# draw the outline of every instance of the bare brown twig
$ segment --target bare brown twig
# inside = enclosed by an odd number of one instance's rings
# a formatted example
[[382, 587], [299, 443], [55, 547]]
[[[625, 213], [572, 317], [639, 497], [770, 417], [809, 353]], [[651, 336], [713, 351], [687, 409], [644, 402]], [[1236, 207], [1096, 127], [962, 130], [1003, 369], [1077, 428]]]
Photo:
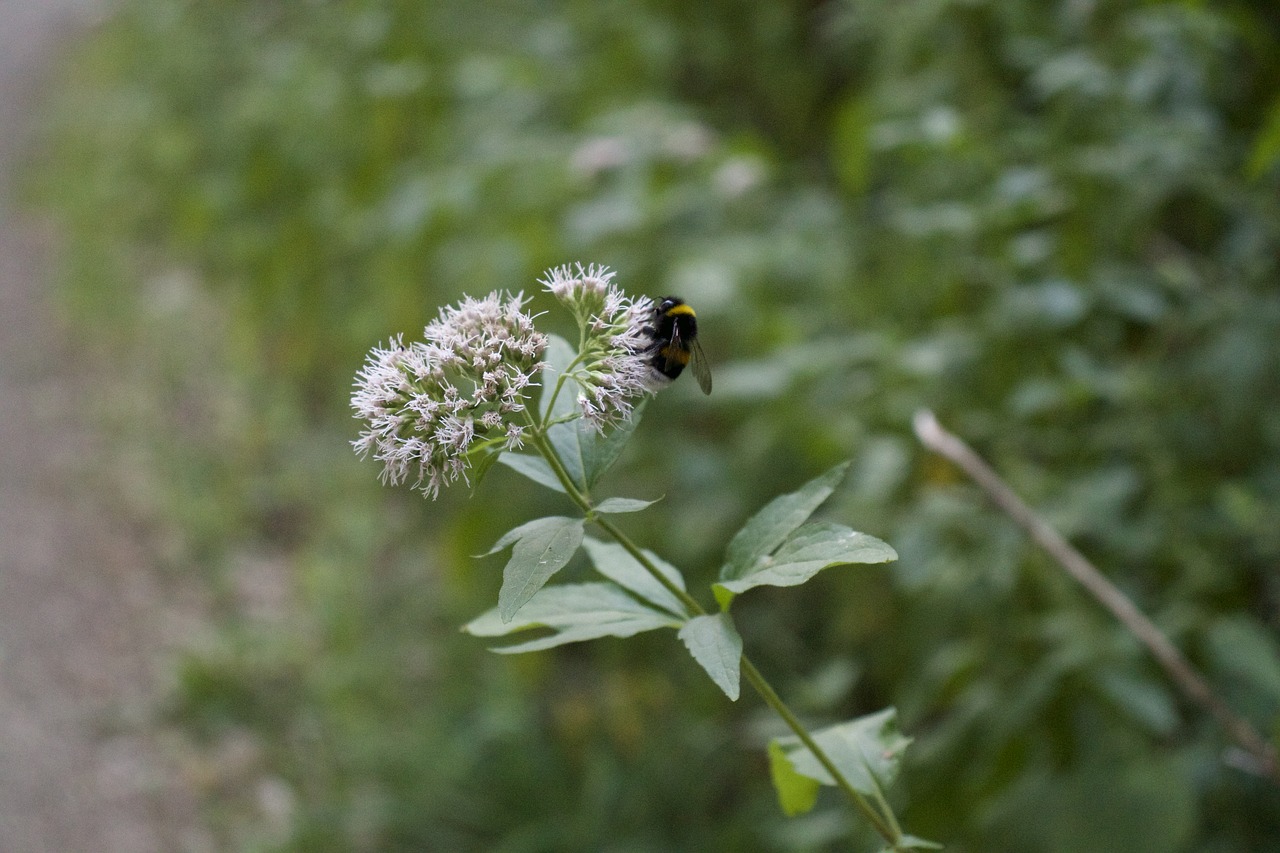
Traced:
[[1186, 696], [1209, 712], [1248, 755], [1243, 762], [1238, 755], [1232, 763], [1280, 785], [1280, 770], [1275, 749], [1250, 722], [1239, 716], [1219, 697], [1168, 637], [1089, 561], [1019, 497], [980, 456], [961, 439], [944, 429], [932, 412], [921, 409], [914, 418], [914, 429], [922, 444], [957, 464], [985, 491], [989, 498], [1016, 522], [1073, 578], [1122, 623], [1150, 652], [1171, 679]]

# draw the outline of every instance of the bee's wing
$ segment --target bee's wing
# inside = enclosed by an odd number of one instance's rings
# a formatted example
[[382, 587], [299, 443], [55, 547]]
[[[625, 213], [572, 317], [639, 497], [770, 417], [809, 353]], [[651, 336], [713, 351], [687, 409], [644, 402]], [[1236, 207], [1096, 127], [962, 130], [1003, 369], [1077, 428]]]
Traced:
[[682, 338], [680, 334], [680, 324], [676, 321], [672, 326], [671, 336], [665, 347], [666, 355], [664, 365], [664, 370], [669, 370], [679, 363], [675, 354], [685, 349]]
[[712, 379], [710, 370], [705, 356], [699, 343], [696, 338], [690, 342], [692, 352], [691, 365], [693, 373], [703, 393], [709, 396], [712, 390]]

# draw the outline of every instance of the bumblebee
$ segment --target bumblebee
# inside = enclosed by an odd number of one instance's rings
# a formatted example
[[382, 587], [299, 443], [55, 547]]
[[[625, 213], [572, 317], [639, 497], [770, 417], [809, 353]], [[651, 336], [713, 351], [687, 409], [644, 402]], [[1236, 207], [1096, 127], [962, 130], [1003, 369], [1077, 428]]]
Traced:
[[691, 366], [693, 374], [704, 394], [711, 394], [712, 378], [702, 349], [697, 339], [697, 323], [695, 311], [678, 297], [667, 296], [656, 305], [652, 327], [645, 330], [652, 336], [652, 342], [645, 352], [650, 358], [652, 383], [659, 388], [680, 376], [686, 366]]

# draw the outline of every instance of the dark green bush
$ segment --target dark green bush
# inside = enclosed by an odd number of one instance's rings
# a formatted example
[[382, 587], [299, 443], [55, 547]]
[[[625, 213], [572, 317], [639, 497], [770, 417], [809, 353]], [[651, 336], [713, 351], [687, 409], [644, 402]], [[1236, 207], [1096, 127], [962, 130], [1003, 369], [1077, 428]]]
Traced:
[[[66, 229], [66, 304], [89, 342], [140, 366], [153, 497], [225, 600], [224, 641], [185, 665], [175, 711], [213, 755], [232, 736], [259, 744], [247, 778], [208, 792], [219, 830], [241, 847], [306, 850], [844, 850], [838, 809], [788, 824], [759, 776], [761, 735], [750, 701], [732, 707], [655, 641], [574, 649], [520, 661], [493, 658], [454, 629], [492, 600], [498, 567], [471, 560], [538, 497], [497, 470], [469, 503], [460, 492], [433, 504], [376, 490], [374, 469], [349, 459], [346, 391], [366, 348], [396, 332], [413, 332], [461, 292], [532, 288], [543, 268], [573, 260], [609, 263], [633, 292], [679, 293], [698, 307], [718, 389], [709, 402], [680, 385], [651, 404], [625, 472], [628, 494], [667, 495], [660, 524], [637, 532], [696, 577], [712, 577], [725, 536], [767, 497], [850, 455], [855, 469], [833, 512], [896, 545], [903, 559], [885, 572], [832, 573], [804, 592], [753, 591], [738, 619], [747, 643], [815, 720], [898, 704], [915, 743], [900, 798], [911, 829], [960, 850], [1276, 850], [1280, 819], [1274, 788], [1223, 763], [1226, 736], [1174, 691], [1139, 647], [949, 467], [913, 444], [909, 417], [925, 405], [973, 443], [1164, 628], [1240, 711], [1270, 733], [1280, 710], [1280, 418], [1280, 195], [1280, 18], [1269, 3], [800, 2], [194, 3], [126, 0], [71, 62], [32, 192]], [[257, 617], [232, 590], [246, 552], [282, 563], [295, 598], [286, 618]], [[264, 779], [290, 793], [285, 817], [274, 825], [255, 796]]]

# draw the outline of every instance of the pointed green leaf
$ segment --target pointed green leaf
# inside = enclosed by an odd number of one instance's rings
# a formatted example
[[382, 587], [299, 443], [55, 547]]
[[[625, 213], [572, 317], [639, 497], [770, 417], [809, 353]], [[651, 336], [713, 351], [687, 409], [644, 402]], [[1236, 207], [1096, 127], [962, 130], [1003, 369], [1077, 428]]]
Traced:
[[676, 628], [680, 623], [670, 615], [645, 606], [613, 583], [588, 583], [543, 587], [521, 608], [511, 621], [504, 620], [498, 608], [493, 608], [465, 625], [463, 630], [476, 636], [497, 637], [535, 628], [548, 628], [556, 633], [516, 645], [494, 648], [499, 653], [517, 653], [545, 649], [565, 644], [608, 636], [624, 637], [659, 628]]
[[491, 468], [503, 455], [503, 451], [499, 449], [492, 449], [481, 452], [478, 459], [473, 460], [468, 477], [470, 482], [470, 492], [473, 497], [479, 486]]
[[555, 390], [558, 379], [574, 360], [577, 354], [573, 346], [563, 338], [551, 333], [543, 357], [543, 368], [541, 374], [542, 393], [540, 401], [540, 412], [545, 421], [571, 413], [575, 410], [576, 388], [570, 379], [566, 381], [555, 401], [555, 412], [549, 412], [547, 407]]
[[774, 499], [747, 522], [731, 541], [726, 552], [726, 563], [720, 573], [720, 580], [734, 580], [743, 576], [753, 568], [757, 560], [771, 553], [825, 501], [843, 478], [850, 463], [846, 460], [803, 486], [800, 490]]
[[[896, 709], [887, 708], [882, 711], [824, 729], [813, 733], [813, 738], [852, 787], [864, 795], [875, 796], [896, 778], [903, 753], [911, 741], [896, 730]], [[835, 785], [835, 780], [796, 736], [777, 739], [797, 772], [826, 785]]]
[[[547, 438], [570, 479], [578, 489], [584, 491], [588, 489], [585, 473], [585, 465], [583, 453], [583, 442], [591, 439], [586, 433], [581, 418], [570, 422], [557, 424], [547, 429]], [[576, 392], [576, 386], [570, 380], [562, 392], [562, 396], [568, 394], [571, 399]]]
[[697, 616], [686, 622], [679, 632], [679, 636], [689, 650], [694, 659], [703, 667], [711, 678], [725, 693], [731, 701], [736, 701], [740, 693], [740, 666], [742, 654], [742, 641], [728, 612], [718, 614]]
[[771, 778], [782, 810], [787, 817], [793, 817], [810, 812], [816, 803], [820, 786], [818, 782], [808, 777], [796, 773], [781, 744], [774, 740], [769, 743], [767, 752], [769, 760]]
[[792, 586], [804, 583], [823, 570], [837, 565], [881, 563], [898, 559], [894, 549], [879, 539], [853, 530], [843, 525], [825, 522], [805, 524], [798, 529], [771, 555], [762, 556], [736, 579], [721, 581], [718, 585], [735, 594], [759, 586]]
[[535, 529], [547, 519], [536, 519], [518, 526], [503, 534], [489, 550], [476, 556], [477, 558], [491, 555], [505, 549], [524, 536]]
[[[583, 544], [596, 569], [605, 577], [649, 602], [684, 619], [689, 615], [683, 603], [620, 545], [587, 538]], [[642, 550], [645, 556], [671, 583], [682, 591], [686, 589], [685, 582], [679, 570], [664, 561], [648, 550]]]
[[543, 392], [540, 407], [544, 419], [573, 418], [565, 422], [556, 424], [547, 430], [547, 437], [574, 484], [582, 490], [589, 490], [617, 460], [638, 423], [646, 401], [642, 400], [633, 410], [630, 418], [606, 435], [599, 434], [577, 415], [580, 389], [573, 379], [566, 379], [555, 399], [553, 411], [547, 411], [560, 376], [573, 365], [577, 355], [572, 346], [562, 338], [551, 334], [544, 358], [542, 376]]
[[[589, 490], [617, 459], [638, 420], [638, 410], [629, 420], [606, 435], [599, 434], [581, 418], [551, 426], [547, 432], [548, 439], [576, 486], [584, 490]], [[570, 379], [560, 394], [573, 402], [578, 392], [576, 384]]]
[[[578, 387], [572, 379], [566, 379], [555, 398], [553, 411], [548, 410], [559, 379], [575, 360], [577, 353], [569, 343], [559, 336], [549, 335], [548, 345], [544, 353], [544, 363], [541, 379], [543, 388], [540, 407], [544, 421], [576, 415]], [[582, 451], [579, 439], [581, 420], [577, 419], [554, 425], [547, 430], [547, 438], [572, 481], [580, 489], [587, 489]]]
[[1266, 118], [1261, 123], [1261, 128], [1255, 137], [1245, 170], [1249, 178], [1256, 180], [1264, 175], [1271, 166], [1280, 160], [1280, 98], [1276, 98], [1269, 107]]
[[721, 611], [728, 611], [737, 594], [728, 589], [721, 583], [713, 583], [712, 588], [713, 594]]
[[564, 493], [565, 489], [549, 465], [542, 457], [511, 452], [502, 453], [499, 459], [502, 463], [535, 482], [548, 488]]
[[643, 398], [634, 407], [629, 418], [606, 435], [602, 436], [596, 433], [582, 421], [578, 421], [579, 434], [578, 438], [583, 460], [584, 475], [588, 489], [593, 487], [617, 460], [640, 421], [644, 409], [647, 403], [647, 398]]
[[515, 542], [512, 555], [503, 572], [503, 581], [499, 594], [499, 613], [505, 621], [510, 621], [518, 610], [558, 571], [569, 561], [582, 543], [584, 520], [554, 516], [540, 519], [518, 528], [523, 531]]
[[627, 513], [640, 511], [654, 504], [658, 500], [648, 501], [627, 498], [616, 497], [606, 499], [593, 509], [596, 513], [612, 514]]

